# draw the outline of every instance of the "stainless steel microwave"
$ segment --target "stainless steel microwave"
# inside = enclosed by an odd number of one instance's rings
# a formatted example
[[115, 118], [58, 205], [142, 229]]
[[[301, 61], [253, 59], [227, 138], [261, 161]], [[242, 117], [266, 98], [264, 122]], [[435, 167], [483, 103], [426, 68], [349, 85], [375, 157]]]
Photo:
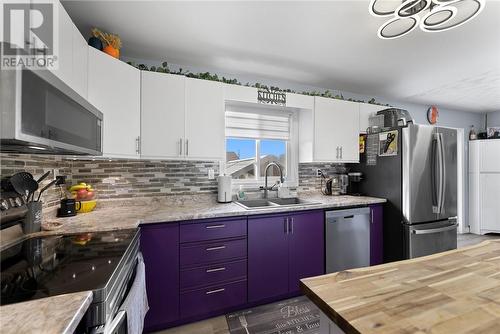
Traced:
[[48, 70], [40, 70], [32, 71], [26, 68], [14, 70], [2, 70], [0, 74], [1, 138], [1, 152], [36, 153], [68, 154], [81, 155], [102, 155], [102, 113], [65, 83]]

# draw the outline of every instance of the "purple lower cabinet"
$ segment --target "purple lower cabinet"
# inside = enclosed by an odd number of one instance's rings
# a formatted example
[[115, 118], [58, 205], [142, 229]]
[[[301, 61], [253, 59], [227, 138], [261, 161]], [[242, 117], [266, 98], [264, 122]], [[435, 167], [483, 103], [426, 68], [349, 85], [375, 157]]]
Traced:
[[314, 211], [301, 214], [290, 215], [289, 252], [289, 293], [296, 293], [300, 291], [300, 279], [315, 276], [321, 275], [325, 273], [325, 262], [324, 258], [325, 254], [324, 217], [324, 211]]
[[145, 322], [145, 332], [161, 329], [164, 325], [179, 319], [179, 223], [169, 223], [167, 224], [158, 224], [141, 227], [141, 251], [144, 257], [146, 274], [146, 284], [148, 300], [150, 308], [146, 315]]
[[371, 213], [370, 240], [370, 265], [375, 265], [383, 263], [383, 205], [370, 205]]
[[288, 238], [286, 224], [286, 216], [267, 216], [267, 217], [248, 218], [248, 302], [254, 302], [277, 296], [287, 294], [289, 290], [288, 283], [288, 265], [289, 261], [288, 254]]

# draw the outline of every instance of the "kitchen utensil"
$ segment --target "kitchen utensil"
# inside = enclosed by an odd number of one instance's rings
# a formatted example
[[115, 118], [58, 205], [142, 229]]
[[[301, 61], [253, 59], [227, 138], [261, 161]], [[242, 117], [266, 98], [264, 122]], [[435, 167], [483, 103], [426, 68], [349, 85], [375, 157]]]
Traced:
[[50, 171], [47, 172], [40, 177], [37, 181], [38, 184], [40, 184], [42, 180], [43, 181], [50, 173]]
[[41, 196], [44, 191], [46, 191], [46, 190], [57, 182], [57, 179], [52, 180], [49, 184], [48, 184], [44, 187], [42, 189], [39, 193], [37, 200], [38, 201], [40, 201]]
[[20, 172], [15, 174], [10, 178], [10, 182], [15, 190], [18, 194], [26, 196], [27, 203], [31, 194], [38, 189], [38, 184], [33, 178], [32, 174], [25, 172]]
[[75, 205], [76, 211], [79, 213], [87, 213], [93, 211], [96, 205], [96, 200], [88, 200], [90, 201], [86, 201], [76, 202]]
[[23, 232], [26, 234], [37, 232], [41, 231], [42, 211], [42, 202], [33, 202], [33, 201], [26, 204], [28, 210], [24, 221], [23, 228]]

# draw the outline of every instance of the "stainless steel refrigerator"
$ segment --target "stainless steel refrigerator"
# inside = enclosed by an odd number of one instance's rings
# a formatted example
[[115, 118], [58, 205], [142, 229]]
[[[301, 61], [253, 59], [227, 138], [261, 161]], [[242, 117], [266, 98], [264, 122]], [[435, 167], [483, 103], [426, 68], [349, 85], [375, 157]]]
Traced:
[[[367, 135], [366, 153], [361, 154], [361, 163], [357, 166], [364, 174], [364, 179], [359, 186], [362, 194], [386, 198], [388, 201], [384, 208], [384, 226], [383, 230], [384, 246], [384, 261], [387, 262], [417, 257], [457, 248], [457, 131], [449, 128], [411, 124], [407, 126], [390, 129], [393, 131]], [[386, 153], [388, 133], [392, 134], [392, 149]]]

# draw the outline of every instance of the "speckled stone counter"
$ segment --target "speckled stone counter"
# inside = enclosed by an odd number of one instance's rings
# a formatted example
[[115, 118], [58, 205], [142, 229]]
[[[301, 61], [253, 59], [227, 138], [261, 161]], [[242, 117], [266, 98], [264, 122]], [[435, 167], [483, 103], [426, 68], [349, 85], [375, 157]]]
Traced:
[[305, 210], [324, 209], [330, 209], [384, 203], [386, 199], [358, 196], [325, 196], [314, 194], [307, 194], [299, 197], [315, 204], [280, 207], [268, 207], [264, 209], [254, 209], [248, 210], [234, 203], [217, 203], [214, 195], [188, 195], [164, 197], [142, 198], [130, 200], [113, 200], [101, 201], [93, 212], [79, 215], [68, 218], [45, 218], [49, 221], [59, 222], [63, 224], [62, 228], [54, 231], [45, 231], [41, 234], [54, 234], [105, 231], [134, 228], [141, 224], [148, 224], [188, 220], [237, 216], [244, 216]]
[[75, 293], [62, 295], [9, 305], [0, 307], [0, 321], [2, 333], [12, 333], [21, 334], [26, 333], [53, 334], [72, 334], [76, 328], [89, 306], [92, 300], [92, 292], [86, 291]]

